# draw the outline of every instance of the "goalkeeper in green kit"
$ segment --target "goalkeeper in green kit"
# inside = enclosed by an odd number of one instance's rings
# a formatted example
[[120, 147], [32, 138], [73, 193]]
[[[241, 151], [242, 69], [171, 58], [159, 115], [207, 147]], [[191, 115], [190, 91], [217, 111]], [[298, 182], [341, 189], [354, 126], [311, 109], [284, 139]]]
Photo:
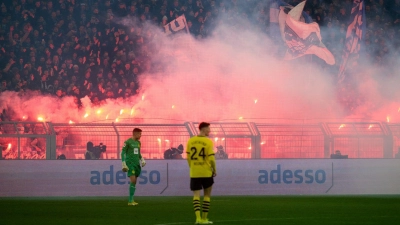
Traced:
[[136, 189], [136, 185], [137, 179], [140, 175], [141, 171], [141, 167], [145, 167], [146, 163], [140, 152], [141, 145], [140, 141], [142, 130], [138, 128], [133, 128], [133, 136], [124, 142], [124, 146], [123, 146], [121, 154], [122, 164], [122, 171], [127, 172], [127, 176], [130, 178], [129, 195], [129, 199], [128, 206], [134, 206], [139, 204], [134, 201], [134, 194]]

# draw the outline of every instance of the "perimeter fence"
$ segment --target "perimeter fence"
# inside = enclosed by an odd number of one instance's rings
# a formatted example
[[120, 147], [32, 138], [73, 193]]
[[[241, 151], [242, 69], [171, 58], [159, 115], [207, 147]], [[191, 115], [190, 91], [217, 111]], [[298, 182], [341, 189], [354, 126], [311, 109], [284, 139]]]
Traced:
[[[222, 152], [226, 155], [220, 158], [237, 159], [299, 158], [328, 158], [339, 151], [350, 158], [393, 158], [397, 155], [400, 144], [400, 124], [356, 122], [352, 123], [342, 123], [332, 122], [308, 124], [257, 123], [237, 122], [239, 123], [212, 123], [210, 137], [214, 143], [216, 155], [220, 157]], [[101, 123], [77, 124], [42, 122], [19, 122], [0, 122], [0, 143], [2, 151], [1, 159], [56, 159], [63, 155], [67, 159], [87, 159], [88, 146], [92, 143], [94, 148], [101, 149], [98, 159], [119, 159], [121, 149], [125, 140], [131, 137], [133, 127], [140, 127], [143, 131], [141, 140], [142, 146], [142, 155], [148, 159], [164, 159], [165, 150], [174, 150], [180, 145], [186, 147], [186, 143], [191, 136], [198, 135], [198, 123], [192, 122], [187, 122], [180, 124], [142, 124], [120, 123]], [[182, 155], [176, 158], [186, 158], [185, 149]]]

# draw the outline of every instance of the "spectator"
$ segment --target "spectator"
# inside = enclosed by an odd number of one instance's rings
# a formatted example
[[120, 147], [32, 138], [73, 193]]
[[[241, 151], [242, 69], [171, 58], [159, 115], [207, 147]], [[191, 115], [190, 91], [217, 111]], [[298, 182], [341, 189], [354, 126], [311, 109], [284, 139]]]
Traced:
[[180, 144], [177, 148], [171, 147], [171, 148], [166, 150], [164, 153], [164, 159], [182, 159], [182, 154], [184, 149], [182, 144]]
[[[129, 97], [136, 94], [139, 88], [138, 77], [145, 73], [161, 70], [161, 65], [151, 64], [151, 56], [158, 51], [149, 47], [155, 35], [152, 31], [143, 29], [145, 23], [153, 23], [162, 30], [165, 25], [182, 14], [186, 15], [189, 32], [197, 38], [207, 38], [216, 26], [216, 18], [223, 14], [232, 19], [239, 17], [248, 19], [262, 31], [266, 31], [269, 23], [269, 4], [261, 0], [247, 0], [245, 8], [240, 5], [241, 1], [177, 0], [150, 1], [104, 0], [76, 0], [60, 1], [56, 0], [40, 1], [12, 0], [1, 3], [0, 26], [0, 92], [7, 91], [39, 90], [45, 94], [52, 94], [62, 97], [64, 92], [78, 98], [88, 95], [94, 105], [107, 98]], [[366, 1], [367, 29], [365, 37], [366, 53], [379, 66], [391, 63], [393, 59], [387, 57], [393, 53], [397, 53], [400, 47], [400, 42], [398, 38], [400, 22], [400, 0], [390, 1], [378, 0], [380, 1]], [[346, 24], [351, 12], [352, 1], [348, 0], [313, 0], [306, 3], [305, 11], [320, 25], [324, 41], [336, 57], [340, 57], [346, 30]], [[136, 17], [138, 22], [135, 26], [125, 27], [115, 23], [115, 16], [119, 18], [126, 17]], [[297, 5], [300, 0], [287, 0], [288, 4]]]
[[217, 152], [215, 153], [215, 157], [218, 159], [228, 159], [228, 155], [224, 150], [223, 146], [219, 145], [221, 146], [217, 146]]

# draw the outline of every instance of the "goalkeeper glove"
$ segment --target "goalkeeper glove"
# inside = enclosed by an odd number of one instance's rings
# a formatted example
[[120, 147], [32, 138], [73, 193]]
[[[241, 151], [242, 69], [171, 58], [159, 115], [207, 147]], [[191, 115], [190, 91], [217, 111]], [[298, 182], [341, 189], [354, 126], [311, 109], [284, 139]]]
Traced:
[[143, 168], [146, 164], [146, 163], [143, 157], [141, 159], [141, 164]]
[[122, 170], [123, 172], [127, 172], [128, 170], [128, 168], [125, 161], [123, 161], [122, 164]]

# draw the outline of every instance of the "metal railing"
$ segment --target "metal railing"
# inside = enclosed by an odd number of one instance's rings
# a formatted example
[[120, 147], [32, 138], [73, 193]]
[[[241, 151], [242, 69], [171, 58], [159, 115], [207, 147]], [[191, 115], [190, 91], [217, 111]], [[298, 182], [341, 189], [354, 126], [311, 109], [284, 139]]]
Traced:
[[[210, 137], [213, 141], [215, 148], [222, 147], [230, 159], [303, 158], [328, 158], [337, 150], [351, 158], [393, 158], [397, 152], [400, 145], [400, 124], [374, 123], [341, 123], [287, 124], [251, 123], [242, 122], [240, 123], [212, 123]], [[2, 150], [2, 159], [54, 159], [63, 154], [68, 159], [85, 159], [85, 154], [87, 150], [87, 143], [91, 142], [96, 146], [101, 144], [106, 145], [106, 151], [101, 154], [101, 159], [119, 159], [121, 149], [125, 140], [131, 137], [133, 127], [140, 127], [143, 131], [141, 140], [142, 144], [142, 155], [149, 159], [164, 159], [164, 153], [167, 149], [174, 148], [181, 144], [185, 147], [187, 142], [190, 137], [198, 134], [198, 123], [188, 122], [181, 124], [145, 124], [111, 123], [74, 124], [33, 122], [0, 122], [0, 143]], [[186, 154], [182, 154], [183, 158], [186, 158]]]
[[261, 153], [260, 158], [326, 158], [329, 154], [326, 148], [326, 137], [320, 124], [304, 124], [300, 125], [276, 124], [254, 124], [260, 135], [261, 139], [260, 146], [260, 151]]
[[[258, 137], [257, 133], [251, 129], [251, 124], [247, 123], [214, 123], [210, 125], [211, 130], [210, 137], [214, 142], [214, 147], [222, 146], [225, 151], [230, 159], [243, 159], [256, 158], [256, 150], [258, 143], [257, 141]], [[191, 123], [196, 135], [199, 133], [197, 128], [199, 124], [197, 123]]]
[[[116, 129], [119, 133], [121, 138], [119, 142], [121, 147], [124, 142], [132, 136], [132, 131], [134, 127], [139, 127], [143, 130], [142, 135], [141, 142], [143, 147], [141, 153], [143, 157], [151, 159], [164, 159], [164, 151], [168, 149], [173, 147], [177, 147], [181, 144], [186, 146], [186, 143], [190, 137], [190, 134], [187, 125], [183, 124], [115, 124]], [[116, 150], [119, 157], [120, 151], [119, 153], [120, 147]], [[185, 157], [186, 153], [181, 156]]]
[[0, 122], [1, 131], [0, 138], [1, 154], [2, 152], [1, 159], [49, 159], [53, 157], [51, 154], [54, 153], [55, 145], [55, 136], [50, 133], [46, 124], [42, 122]]
[[[87, 148], [87, 143], [92, 142], [96, 146], [102, 143], [107, 146], [106, 153], [101, 156], [105, 159], [118, 159], [116, 153], [119, 148], [118, 141], [119, 136], [115, 129], [114, 123], [98, 124], [70, 124], [52, 123], [48, 123], [49, 127], [51, 131], [56, 137], [56, 147], [55, 151], [57, 156], [63, 154], [65, 155], [67, 159], [85, 159], [85, 155]], [[53, 156], [52, 159], [56, 159]]]
[[339, 149], [347, 154], [349, 158], [384, 158], [387, 151], [391, 151], [390, 146], [391, 139], [386, 131], [380, 123], [361, 123], [326, 123], [325, 126], [327, 131], [330, 138], [331, 149]]

